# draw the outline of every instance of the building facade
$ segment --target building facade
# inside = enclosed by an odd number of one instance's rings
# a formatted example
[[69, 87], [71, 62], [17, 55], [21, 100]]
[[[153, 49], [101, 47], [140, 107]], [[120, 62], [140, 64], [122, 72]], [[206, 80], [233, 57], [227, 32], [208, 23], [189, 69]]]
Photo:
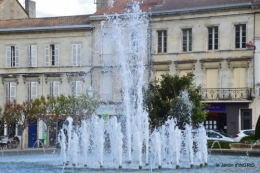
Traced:
[[[73, 94], [77, 96], [85, 93], [90, 84], [90, 73], [92, 62], [91, 56], [92, 54], [91, 44], [92, 36], [91, 32], [92, 28], [87, 14], [80, 16], [57, 17], [45, 18], [30, 18], [7, 20], [0, 20], [0, 57], [2, 62], [0, 66], [0, 73], [2, 83], [0, 87], [0, 94], [1, 98], [0, 104], [3, 109], [6, 102], [15, 100], [19, 103], [42, 96], [50, 95], [55, 96], [62, 94], [67, 96]], [[25, 132], [23, 138], [23, 147], [32, 147], [37, 139], [43, 139], [46, 129], [45, 124], [41, 121], [36, 124], [31, 124]], [[11, 137], [15, 134], [21, 135], [19, 128], [19, 124], [11, 128], [5, 128], [3, 135], [8, 135]]]

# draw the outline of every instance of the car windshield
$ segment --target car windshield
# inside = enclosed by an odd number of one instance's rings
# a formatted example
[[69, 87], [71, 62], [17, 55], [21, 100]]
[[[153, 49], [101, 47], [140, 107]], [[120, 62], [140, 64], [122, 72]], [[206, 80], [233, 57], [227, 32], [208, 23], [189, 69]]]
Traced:
[[244, 131], [243, 133], [247, 135], [251, 135], [256, 133], [255, 132], [254, 130], [249, 130], [251, 131]]
[[226, 137], [233, 137], [223, 132], [220, 132], [220, 134]]

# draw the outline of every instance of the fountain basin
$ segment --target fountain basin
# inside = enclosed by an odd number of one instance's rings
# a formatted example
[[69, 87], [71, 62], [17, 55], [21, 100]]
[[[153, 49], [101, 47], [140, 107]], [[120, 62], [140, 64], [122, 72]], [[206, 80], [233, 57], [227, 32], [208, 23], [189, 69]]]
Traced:
[[[123, 169], [113, 168], [106, 169], [102, 168], [93, 169], [86, 167], [82, 164], [83, 165], [69, 166], [65, 166], [60, 162], [60, 158], [58, 154], [33, 154], [31, 155], [26, 155], [4, 156], [0, 157], [0, 163], [1, 165], [0, 172], [24, 173], [45, 172], [59, 173], [64, 172], [83, 173], [87, 172], [92, 173], [96, 172], [117, 173], [121, 173], [125, 172], [130, 173], [135, 173], [137, 172], [142, 173], [146, 173], [151, 172], [150, 165], [144, 167], [140, 171], [138, 167], [125, 169], [123, 164]], [[208, 158], [208, 166], [205, 167], [195, 166], [191, 169], [182, 168], [178, 169], [164, 169], [163, 166], [160, 170], [156, 167], [152, 168], [152, 172], [169, 173], [198, 173], [219, 172], [223, 171], [228, 172], [244, 172], [251, 173], [258, 172], [260, 168], [259, 161], [259, 157], [236, 156], [210, 155]], [[106, 164], [104, 161], [104, 167]]]
[[[238, 143], [230, 143], [230, 145], [229, 143], [230, 149], [234, 150], [238, 150], [247, 151], [250, 149], [251, 149], [252, 144]], [[260, 151], [260, 144], [257, 144], [252, 147], [252, 151]]]

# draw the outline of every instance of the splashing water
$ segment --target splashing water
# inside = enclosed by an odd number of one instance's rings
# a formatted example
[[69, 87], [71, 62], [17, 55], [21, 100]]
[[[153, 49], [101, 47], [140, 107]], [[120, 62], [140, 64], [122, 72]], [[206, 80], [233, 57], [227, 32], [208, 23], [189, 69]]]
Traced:
[[[107, 16], [107, 19], [101, 23], [101, 38], [109, 38], [111, 47], [109, 56], [103, 55], [103, 69], [109, 71], [113, 70], [116, 75], [116, 86], [121, 92], [121, 101], [124, 108], [123, 117], [119, 119], [115, 116], [111, 118], [106, 122], [100, 117], [93, 115], [89, 120], [84, 120], [78, 124], [73, 125], [73, 119], [69, 117], [60, 134], [61, 158], [63, 162], [74, 166], [83, 165], [89, 168], [109, 168], [140, 169], [169, 168], [190, 167], [194, 165], [199, 165], [207, 163], [206, 133], [202, 124], [198, 129], [194, 129], [190, 126], [186, 125], [184, 130], [179, 129], [174, 118], [168, 119], [164, 125], [150, 132], [147, 112], [143, 109], [143, 88], [146, 86], [144, 81], [148, 81], [149, 53], [149, 44], [148, 40], [150, 36], [149, 16], [141, 11], [137, 3], [131, 8], [133, 9], [122, 15], [116, 14], [117, 15]], [[184, 91], [181, 96], [188, 105], [191, 114], [192, 105], [187, 94]]]

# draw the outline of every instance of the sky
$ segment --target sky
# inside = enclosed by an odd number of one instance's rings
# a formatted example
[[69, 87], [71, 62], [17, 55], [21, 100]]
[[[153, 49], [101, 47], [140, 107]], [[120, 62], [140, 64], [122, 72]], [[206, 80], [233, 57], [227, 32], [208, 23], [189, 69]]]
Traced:
[[[62, 16], [77, 15], [90, 14], [94, 13], [96, 9], [96, 5], [94, 4], [94, 0], [35, 0], [36, 2], [36, 17], [47, 17]], [[24, 4], [25, 0], [19, 0], [19, 1], [24, 7]]]

